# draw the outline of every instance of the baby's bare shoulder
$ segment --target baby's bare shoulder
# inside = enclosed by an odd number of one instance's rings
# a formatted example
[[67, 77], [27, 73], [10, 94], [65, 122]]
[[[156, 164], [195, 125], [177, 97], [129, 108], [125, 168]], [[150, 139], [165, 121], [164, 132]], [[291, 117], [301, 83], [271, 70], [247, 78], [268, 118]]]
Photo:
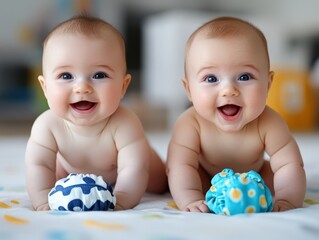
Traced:
[[34, 123], [34, 124], [38, 124], [43, 125], [49, 122], [56, 121], [57, 121], [55, 114], [50, 110], [51, 109], [47, 110], [39, 115], [36, 119]]
[[263, 140], [265, 143], [265, 145], [269, 152], [272, 152], [292, 141], [293, 139], [292, 133], [291, 133], [287, 123], [285, 121], [281, 116], [280, 114], [268, 107], [267, 106], [264, 113], [260, 116], [259, 125], [259, 129], [260, 135]]
[[285, 131], [283, 132], [289, 131], [287, 123], [285, 121], [280, 114], [271, 108], [267, 106], [264, 111], [260, 116], [258, 122], [259, 127], [261, 131], [271, 131], [280, 132], [278, 133]]
[[117, 141], [124, 139], [128, 139], [126, 140], [131, 141], [142, 138], [145, 138], [143, 125], [137, 115], [132, 111], [122, 106], [119, 106], [119, 107], [109, 120], [108, 124], [108, 128], [112, 133], [116, 142]]
[[54, 150], [57, 146], [54, 134], [54, 129], [60, 124], [57, 122], [61, 121], [53, 114], [51, 110], [47, 110], [37, 117], [33, 124], [28, 145], [32, 146], [32, 144], [44, 146], [48, 149]]
[[31, 130], [31, 134], [35, 134], [35, 133], [39, 132], [42, 134], [46, 133], [47, 132], [51, 132], [53, 128], [54, 129], [61, 125], [62, 120], [55, 115], [51, 110], [47, 110], [38, 116], [34, 122]]
[[191, 107], [188, 109], [180, 115], [176, 122], [175, 127], [175, 131], [181, 133], [181, 132], [194, 134], [201, 135], [206, 133], [210, 135], [216, 135], [220, 134], [216, 126], [213, 122], [203, 118], [203, 117], [198, 114], [194, 107]]
[[191, 128], [198, 128], [200, 124], [200, 121], [199, 116], [193, 107], [190, 107], [190, 108], [183, 112], [177, 119], [175, 124], [175, 128], [186, 128], [184, 127]]
[[121, 105], [120, 105], [110, 118], [110, 123], [112, 124], [116, 123], [120, 124], [127, 123], [127, 124], [132, 123], [140, 122], [140, 121], [137, 115], [131, 110]]
[[193, 107], [191, 107], [182, 113], [177, 120], [174, 127], [172, 136], [171, 140], [171, 144], [174, 145], [174, 144], [187, 146], [192, 149], [197, 149], [200, 144], [203, 132], [211, 131], [208, 128], [208, 127], [197, 113]]

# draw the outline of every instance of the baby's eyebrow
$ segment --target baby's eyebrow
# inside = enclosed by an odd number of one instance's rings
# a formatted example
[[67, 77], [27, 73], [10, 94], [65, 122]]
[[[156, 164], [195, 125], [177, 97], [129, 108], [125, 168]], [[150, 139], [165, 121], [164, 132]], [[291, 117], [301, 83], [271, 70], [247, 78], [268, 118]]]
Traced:
[[103, 68], [105, 68], [113, 72], [115, 71], [113, 68], [108, 65], [103, 64], [99, 64], [95, 66]]
[[250, 68], [257, 72], [260, 72], [260, 69], [255, 66], [256, 65], [250, 64], [244, 64], [243, 67]]
[[206, 70], [215, 69], [217, 68], [217, 66], [211, 65], [203, 67], [200, 69], [199, 70], [197, 73], [198, 76], [201, 72], [202, 72]]
[[61, 65], [63, 66], [58, 66], [52, 69], [52, 73], [54, 73], [58, 71], [65, 70], [63, 69], [68, 69], [72, 67], [71, 65]]

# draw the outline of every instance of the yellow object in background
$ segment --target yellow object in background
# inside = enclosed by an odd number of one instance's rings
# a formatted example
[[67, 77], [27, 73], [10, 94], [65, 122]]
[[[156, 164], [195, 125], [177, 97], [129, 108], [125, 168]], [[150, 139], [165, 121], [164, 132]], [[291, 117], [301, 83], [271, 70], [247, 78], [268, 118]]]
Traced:
[[276, 69], [274, 77], [273, 82], [268, 95], [267, 104], [279, 113], [286, 121], [288, 125], [292, 131], [311, 131], [315, 130], [316, 124], [316, 118], [314, 90], [312, 88], [310, 84], [310, 76], [309, 72], [295, 69]]

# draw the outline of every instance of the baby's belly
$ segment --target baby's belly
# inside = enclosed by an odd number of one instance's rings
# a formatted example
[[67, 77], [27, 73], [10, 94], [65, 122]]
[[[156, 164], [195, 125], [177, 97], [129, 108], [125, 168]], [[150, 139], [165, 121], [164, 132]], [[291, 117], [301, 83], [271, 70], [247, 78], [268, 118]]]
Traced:
[[228, 168], [232, 169], [235, 172], [244, 173], [242, 172], [247, 172], [251, 170], [258, 172], [260, 171], [265, 161], [263, 157], [260, 158], [254, 161], [248, 162], [241, 162], [237, 161], [229, 162], [222, 161], [224, 162], [217, 162], [211, 163], [207, 161], [201, 160], [200, 159], [200, 164], [205, 171], [212, 177], [216, 174], [222, 171], [223, 169]]
[[94, 174], [98, 176], [102, 176], [104, 181], [109, 183], [113, 185], [115, 184], [117, 176], [117, 166], [114, 164], [107, 164], [107, 161], [94, 162], [94, 163], [87, 161], [86, 164], [83, 160], [81, 164], [71, 164], [65, 160], [62, 156], [58, 156], [57, 160], [57, 164], [56, 173], [57, 179], [65, 178], [68, 174], [73, 173], [90, 174]]

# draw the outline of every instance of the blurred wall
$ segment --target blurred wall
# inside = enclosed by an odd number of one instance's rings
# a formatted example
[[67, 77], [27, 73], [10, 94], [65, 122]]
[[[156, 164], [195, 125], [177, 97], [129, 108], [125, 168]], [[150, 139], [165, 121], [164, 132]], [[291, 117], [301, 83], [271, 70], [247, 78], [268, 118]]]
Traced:
[[47, 108], [46, 102], [40, 89], [37, 81], [37, 77], [41, 70], [42, 41], [50, 30], [57, 24], [75, 15], [84, 11], [107, 20], [122, 32], [124, 31], [124, 21], [122, 5], [118, 1], [108, 0], [29, 0], [25, 1], [13, 0], [5, 0], [1, 1], [0, 14], [0, 107], [1, 109], [0, 122], [18, 122], [31, 121], [42, 111]]
[[[182, 64], [183, 54], [183, 44], [191, 32], [205, 20], [211, 17], [222, 14], [241, 16], [245, 16], [256, 22], [270, 40], [270, 50], [273, 66], [283, 68], [290, 67], [311, 73], [314, 65], [319, 66], [316, 62], [319, 55], [319, 16], [316, 11], [319, 7], [319, 0], [270, 0], [266, 1], [260, 0], [164, 0], [160, 1], [154, 0], [33, 0], [24, 1], [16, 0], [2, 0], [0, 11], [0, 104], [1, 110], [0, 123], [16, 121], [22, 122], [34, 119], [46, 106], [43, 96], [38, 87], [37, 76], [41, 70], [41, 47], [43, 38], [54, 25], [82, 11], [86, 11], [108, 21], [120, 30], [126, 39], [128, 48], [127, 53], [128, 69], [133, 76], [133, 81], [129, 89], [127, 102], [132, 103], [130, 95], [146, 100], [150, 109], [168, 109], [176, 115], [171, 115], [169, 122], [173, 122], [176, 116], [188, 103], [180, 82], [183, 74]], [[319, 92], [319, 74], [317, 69], [314, 80], [308, 79], [314, 90]], [[159, 42], [159, 49], [149, 43], [151, 34], [160, 34], [159, 38], [151, 40], [152, 44]], [[178, 101], [178, 111], [169, 106]], [[166, 72], [164, 61], [172, 63]], [[162, 82], [152, 83], [157, 77], [161, 77]], [[169, 31], [168, 35], [162, 36], [160, 31]], [[180, 18], [181, 11], [187, 14]], [[155, 24], [157, 18], [161, 22]], [[137, 109], [141, 104], [138, 100]]]
[[249, 21], [261, 29], [267, 38], [271, 62], [271, 67], [275, 72], [275, 78], [269, 94], [267, 104], [280, 113], [293, 131], [311, 132], [317, 129], [319, 125], [319, 104], [317, 96], [319, 92], [319, 70], [314, 74], [314, 65], [319, 69], [319, 52], [318, 48], [319, 18], [315, 9], [319, 6], [319, 2], [311, 0], [301, 3], [297, 1], [251, 1], [247, 0], [237, 1], [226, 1], [215, 2], [215, 8], [202, 10], [172, 10], [150, 16], [146, 19], [143, 26], [144, 42], [142, 92], [144, 97], [155, 106], [164, 105], [168, 110], [168, 124], [171, 128], [176, 119], [189, 103], [186, 97], [181, 81], [184, 74], [183, 67], [184, 48], [188, 37], [195, 29], [205, 22], [215, 17], [226, 15], [236, 16]]

